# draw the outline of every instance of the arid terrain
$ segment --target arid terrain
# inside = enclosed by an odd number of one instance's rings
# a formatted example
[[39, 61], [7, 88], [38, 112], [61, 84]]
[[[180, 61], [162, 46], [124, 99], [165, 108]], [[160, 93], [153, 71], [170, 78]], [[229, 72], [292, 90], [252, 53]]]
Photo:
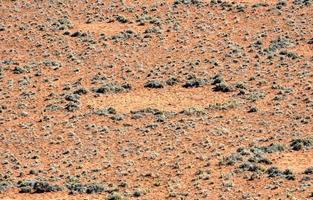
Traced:
[[0, 200], [67, 200], [71, 199], [84, 200], [239, 200], [288, 199], [292, 200], [313, 199], [313, 0], [151, 0], [0, 0]]

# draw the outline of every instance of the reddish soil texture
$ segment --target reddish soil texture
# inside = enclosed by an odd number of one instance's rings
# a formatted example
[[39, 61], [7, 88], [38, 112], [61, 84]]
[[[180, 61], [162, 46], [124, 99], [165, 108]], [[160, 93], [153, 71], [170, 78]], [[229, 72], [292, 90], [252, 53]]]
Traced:
[[91, 1], [55, 0], [0, 0], [0, 199], [10, 200], [15, 199], [98, 199], [107, 200], [130, 199], [156, 200], [171, 199], [187, 200], [214, 199], [313, 199], [313, 0], [282, 0], [274, 1], [252, 0], [233, 1], [221, 0], [160, 0], [156, 1], [102, 0]]

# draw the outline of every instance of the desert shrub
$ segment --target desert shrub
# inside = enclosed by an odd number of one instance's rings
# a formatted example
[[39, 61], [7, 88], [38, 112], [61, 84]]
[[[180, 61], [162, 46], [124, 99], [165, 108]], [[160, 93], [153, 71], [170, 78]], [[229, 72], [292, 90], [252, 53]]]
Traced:
[[56, 185], [52, 185], [47, 182], [43, 181], [31, 180], [25, 180], [23, 181], [19, 181], [17, 184], [17, 185], [20, 190], [19, 192], [22, 193], [41, 193], [52, 192], [61, 191], [64, 189], [60, 186]]
[[261, 168], [254, 163], [249, 162], [245, 162], [243, 163], [239, 166], [240, 171], [241, 170], [244, 171], [248, 171], [255, 172], [260, 171]]
[[264, 92], [260, 92], [256, 91], [257, 92], [253, 92], [248, 96], [245, 98], [248, 100], [254, 102], [258, 100], [262, 99], [266, 97], [266, 94]]
[[104, 192], [105, 191], [105, 187], [103, 185], [99, 184], [92, 183], [90, 184], [83, 184], [75, 182], [71, 182], [67, 184], [66, 183], [66, 187], [70, 190], [70, 194], [81, 193], [91, 194]]
[[7, 190], [10, 186], [10, 184], [8, 182], [4, 181], [0, 181], [0, 192]]
[[51, 111], [61, 110], [63, 108], [61, 106], [53, 104], [49, 104], [45, 107], [44, 112]]
[[226, 83], [221, 75], [217, 75], [212, 78], [212, 85], [214, 85], [213, 91], [220, 92], [228, 92], [233, 91], [233, 87]]
[[222, 76], [220, 75], [215, 75], [212, 79], [212, 85], [214, 85], [224, 82], [224, 80]]
[[293, 45], [293, 43], [289, 38], [280, 36], [281, 37], [276, 38], [276, 39], [271, 41], [269, 46], [266, 50], [265, 48], [265, 52], [272, 53], [277, 51], [277, 50], [289, 47]]
[[206, 84], [207, 84], [208, 81], [205, 79], [196, 78], [192, 78], [192, 79], [187, 80], [187, 82], [183, 84], [183, 86], [181, 87], [188, 88], [193, 88], [200, 87]]
[[115, 42], [119, 42], [127, 40], [131, 38], [135, 35], [135, 32], [133, 30], [129, 29], [125, 30], [115, 35], [111, 36], [111, 40], [113, 40]]
[[304, 172], [304, 174], [308, 174], [306, 175], [310, 174], [313, 174], [313, 167], [311, 167], [307, 168]]
[[253, 107], [249, 109], [248, 112], [249, 113], [259, 112], [257, 111], [259, 110], [255, 107]]
[[299, 57], [296, 53], [287, 51], [282, 51], [278, 54], [285, 56], [294, 60], [295, 59], [299, 58]]
[[210, 104], [207, 108], [208, 109], [224, 110], [231, 109], [236, 107], [240, 105], [241, 103], [240, 101], [234, 100], [229, 100], [229, 101], [221, 103]]
[[300, 150], [304, 148], [309, 148], [313, 146], [313, 138], [306, 138], [304, 139], [295, 139], [291, 141], [290, 145], [291, 149], [296, 151]]
[[4, 25], [2, 24], [0, 24], [0, 31], [5, 31], [6, 29]]
[[51, 192], [60, 191], [63, 189], [60, 186], [56, 185], [50, 185], [50, 184], [46, 182], [42, 182], [38, 181], [40, 182], [35, 182], [34, 187], [33, 185], [33, 189], [32, 187], [34, 193], [40, 193]]
[[287, 2], [284, 0], [280, 0], [276, 3], [276, 7], [277, 9], [281, 9], [286, 6], [287, 6]]
[[239, 161], [242, 161], [243, 160], [241, 155], [237, 153], [234, 153], [228, 156], [223, 158], [219, 163], [221, 165], [233, 165]]
[[218, 84], [217, 83], [213, 89], [213, 91], [220, 92], [229, 92], [233, 91], [233, 90], [232, 86], [229, 85], [224, 82]]
[[163, 81], [155, 80], [149, 80], [151, 81], [147, 81], [144, 86], [144, 87], [149, 88], [164, 88], [164, 86], [162, 82]]
[[83, 88], [80, 88], [76, 90], [72, 93], [75, 94], [82, 95], [83, 94], [87, 94], [88, 93], [87, 89]]
[[79, 107], [80, 107], [78, 102], [71, 102], [73, 101], [69, 102], [69, 103], [65, 105], [65, 109], [70, 112], [73, 112], [79, 109]]
[[203, 2], [200, 0], [175, 0], [173, 4], [176, 5], [180, 4], [189, 5], [199, 5]]
[[65, 96], [65, 100], [74, 102], [78, 102], [80, 98], [80, 95], [76, 94], [69, 94]]
[[139, 190], [135, 190], [133, 193], [134, 198], [135, 197], [139, 197], [143, 195], [143, 192]]
[[27, 72], [27, 71], [28, 70], [23, 67], [17, 66], [11, 71], [15, 74], [21, 74]]
[[43, 65], [50, 68], [54, 70], [56, 70], [62, 67], [62, 64], [58, 61], [48, 60], [44, 60], [42, 63]]
[[116, 114], [117, 113], [115, 109], [111, 107], [109, 107], [107, 108], [101, 109], [94, 111], [94, 114], [102, 116], [100, 115], [103, 115]]
[[108, 83], [110, 84], [105, 84], [98, 88], [94, 90], [96, 93], [100, 93], [103, 94], [111, 92], [114, 93], [125, 92], [131, 90], [131, 85], [127, 83], [121, 84], [122, 85], [114, 83]]
[[125, 200], [125, 198], [119, 193], [114, 193], [110, 195], [105, 199], [108, 200]]
[[271, 161], [267, 158], [262, 157], [262, 156], [258, 154], [256, 155], [255, 155], [248, 159], [249, 162], [256, 163], [268, 164], [266, 165], [271, 164], [272, 164], [272, 161]]
[[285, 171], [280, 171], [277, 167], [273, 166], [275, 167], [270, 167], [270, 168], [266, 170], [266, 174], [267, 173], [269, 177], [283, 177], [287, 179], [288, 180], [295, 180], [295, 177], [292, 171], [288, 169], [284, 170]]
[[207, 113], [205, 110], [193, 107], [192, 107], [185, 109], [179, 113], [190, 116], [193, 115], [199, 116], [204, 115]]
[[313, 0], [294, 0], [293, 3], [293, 4], [303, 6], [309, 6], [313, 4]]
[[239, 147], [236, 151], [241, 155], [243, 156], [250, 155], [251, 154], [249, 149], [243, 147]]
[[112, 116], [111, 115], [111, 119], [115, 121], [122, 121], [124, 118], [124, 116], [120, 114], [116, 114]]
[[169, 78], [167, 81], [166, 79], [166, 84], [170, 86], [174, 85], [178, 83], [178, 79], [173, 77]]
[[267, 146], [258, 147], [254, 147], [250, 149], [251, 151], [252, 152], [256, 154], [265, 153], [269, 153], [280, 152], [284, 150], [285, 148], [284, 146], [280, 144], [275, 144], [273, 143]]
[[31, 193], [32, 192], [32, 188], [28, 186], [23, 186], [25, 187], [21, 187], [19, 191], [19, 193]]
[[120, 15], [119, 15], [117, 17], [116, 15], [116, 20], [121, 23], [126, 23], [130, 21], [124, 16]]
[[51, 19], [50, 22], [51, 24], [50, 25], [52, 30], [64, 30], [72, 28], [72, 26], [73, 26], [71, 21], [67, 18], [61, 18], [57, 19]]

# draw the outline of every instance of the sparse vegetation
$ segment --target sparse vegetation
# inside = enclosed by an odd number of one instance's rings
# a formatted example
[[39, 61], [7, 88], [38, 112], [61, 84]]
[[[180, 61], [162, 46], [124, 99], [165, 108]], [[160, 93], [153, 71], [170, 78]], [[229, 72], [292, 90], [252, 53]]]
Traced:
[[313, 146], [312, 132], [313, 102], [312, 0], [244, 1], [213, 0], [111, 1], [92, 1], [54, 0], [33, 2], [4, 0], [0, 5], [0, 199], [91, 199], [114, 200], [137, 199], [304, 199], [312, 197], [313, 164], [312, 160]]

